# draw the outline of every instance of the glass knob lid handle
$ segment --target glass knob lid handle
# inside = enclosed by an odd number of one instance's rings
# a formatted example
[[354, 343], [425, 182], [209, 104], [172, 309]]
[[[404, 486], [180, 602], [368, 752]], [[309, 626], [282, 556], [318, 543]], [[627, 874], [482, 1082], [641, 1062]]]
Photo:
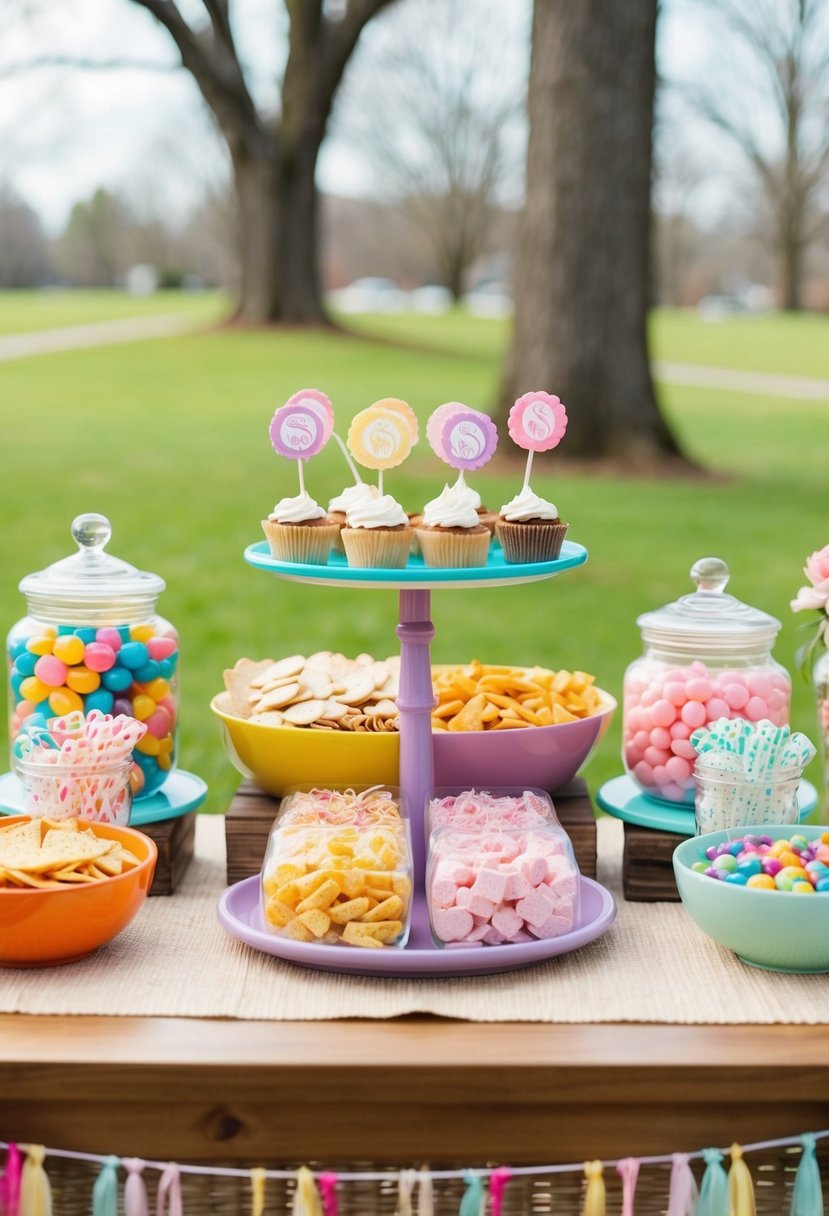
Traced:
[[78, 516], [72, 521], [71, 532], [81, 554], [84, 558], [93, 559], [101, 555], [103, 550], [111, 537], [112, 530], [110, 522], [105, 516], [95, 513], [87, 513]]
[[724, 592], [730, 577], [729, 567], [721, 558], [708, 557], [697, 560], [691, 568], [690, 575], [699, 592], [719, 594]]

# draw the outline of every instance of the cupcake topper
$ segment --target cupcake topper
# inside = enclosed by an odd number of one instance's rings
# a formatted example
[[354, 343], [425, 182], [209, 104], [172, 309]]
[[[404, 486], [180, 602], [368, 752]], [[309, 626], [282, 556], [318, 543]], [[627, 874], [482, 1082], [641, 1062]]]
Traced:
[[333, 428], [333, 412], [329, 398], [316, 390], [302, 390], [292, 396], [287, 403], [275, 411], [269, 427], [269, 434], [272, 446], [278, 454], [297, 461], [300, 491], [305, 492], [302, 461], [318, 454], [329, 438]]
[[385, 398], [375, 402], [371, 408], [379, 408], [389, 410], [401, 416], [406, 422], [412, 437], [412, 447], [418, 442], [419, 434], [419, 426], [417, 417], [414, 411], [405, 401], [395, 398]]
[[534, 391], [526, 394], [516, 400], [509, 413], [508, 428], [510, 436], [517, 445], [528, 451], [524, 482], [524, 490], [528, 487], [534, 453], [551, 450], [556, 447], [563, 437], [567, 426], [567, 415], [565, 407], [558, 397], [542, 391]]
[[459, 409], [448, 415], [443, 422], [437, 444], [432, 446], [437, 455], [449, 465], [462, 471], [481, 468], [490, 460], [495, 451], [498, 441], [497, 429], [489, 417], [481, 412], [470, 409]]
[[378, 486], [382, 494], [382, 471], [398, 466], [409, 454], [415, 440], [409, 421], [400, 413], [379, 404], [367, 408], [356, 415], [350, 426], [347, 439], [348, 447], [355, 460], [362, 465], [379, 471]]

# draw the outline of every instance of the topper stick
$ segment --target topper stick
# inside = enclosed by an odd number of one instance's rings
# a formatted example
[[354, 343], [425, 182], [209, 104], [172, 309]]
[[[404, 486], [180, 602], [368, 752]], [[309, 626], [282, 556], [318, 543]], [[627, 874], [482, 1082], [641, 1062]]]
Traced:
[[300, 492], [303, 496], [306, 493], [304, 481], [303, 468], [303, 462], [301, 458], [297, 460]]
[[528, 454], [523, 486], [522, 492], [526, 491], [529, 487], [529, 483], [533, 459], [533, 449], [529, 449]]
[[363, 484], [363, 481], [356, 465], [352, 459], [343, 440], [336, 432], [332, 432], [333, 437], [337, 442], [357, 485]]
[[380, 496], [384, 495], [383, 494], [383, 471], [381, 468], [378, 472], [378, 488]]

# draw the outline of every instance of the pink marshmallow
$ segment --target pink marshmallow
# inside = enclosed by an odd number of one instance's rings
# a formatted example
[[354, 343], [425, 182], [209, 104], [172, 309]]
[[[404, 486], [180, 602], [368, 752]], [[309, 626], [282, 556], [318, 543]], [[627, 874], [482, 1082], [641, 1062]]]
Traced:
[[490, 919], [497, 905], [494, 901], [487, 900], [483, 896], [475, 894], [473, 889], [466, 909], [475, 916]]
[[457, 888], [457, 891], [455, 901], [456, 906], [467, 909], [469, 909], [469, 904], [473, 897], [471, 888], [464, 886]]
[[508, 875], [503, 897], [505, 901], [514, 902], [524, 897], [532, 889], [525, 875], [519, 871], [519, 872]]
[[542, 925], [549, 919], [551, 912], [551, 901], [537, 888], [516, 903], [515, 907], [517, 912], [530, 928]]
[[[439, 879], [432, 882], [431, 893], [432, 903], [438, 907], [445, 908], [452, 906], [457, 902], [458, 889], [454, 882], [447, 879]], [[464, 891], [468, 888], [460, 888]]]
[[496, 929], [490, 926], [482, 940], [487, 945], [497, 945], [502, 944], [507, 940], [505, 936]]
[[434, 932], [441, 941], [447, 942], [458, 941], [468, 936], [473, 928], [473, 920], [470, 912], [460, 908], [449, 908], [437, 909], [433, 908], [432, 917]]
[[507, 938], [511, 938], [523, 928], [523, 920], [516, 910], [508, 905], [502, 905], [493, 912], [491, 925]]
[[471, 889], [474, 895], [482, 898], [497, 906], [503, 899], [508, 876], [499, 870], [481, 869], [477, 875]]
[[572, 918], [566, 918], [562, 916], [551, 915], [543, 924], [536, 926], [528, 922], [529, 931], [536, 937], [540, 939], [550, 939], [558, 937], [571, 931], [573, 925]]
[[538, 856], [525, 858], [522, 863], [521, 869], [524, 876], [531, 887], [537, 887], [545, 878], [547, 871], [547, 862], [545, 858]]

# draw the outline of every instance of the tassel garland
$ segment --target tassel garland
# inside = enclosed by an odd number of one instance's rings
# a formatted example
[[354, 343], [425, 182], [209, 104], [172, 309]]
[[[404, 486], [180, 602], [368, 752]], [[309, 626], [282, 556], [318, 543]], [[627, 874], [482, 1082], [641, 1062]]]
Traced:
[[749, 1169], [743, 1158], [743, 1151], [741, 1145], [734, 1143], [731, 1148], [730, 1153], [732, 1162], [728, 1175], [729, 1209], [729, 1216], [755, 1216], [756, 1211], [753, 1185]]

